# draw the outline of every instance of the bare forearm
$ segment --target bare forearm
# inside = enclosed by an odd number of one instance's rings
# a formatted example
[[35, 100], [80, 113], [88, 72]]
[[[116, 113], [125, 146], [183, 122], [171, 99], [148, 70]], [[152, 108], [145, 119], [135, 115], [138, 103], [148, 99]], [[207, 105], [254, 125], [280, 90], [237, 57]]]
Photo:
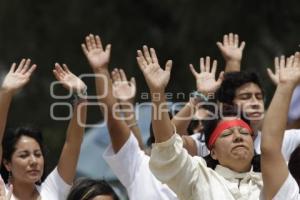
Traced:
[[[102, 69], [104, 70], [95, 71], [96, 75], [96, 85], [97, 95], [103, 97], [99, 100], [102, 104], [103, 102], [106, 107], [106, 109], [101, 109], [104, 111], [104, 115], [106, 115], [107, 120], [107, 124], [113, 148], [115, 152], [118, 152], [126, 142], [129, 137], [130, 133], [129, 129], [125, 123], [121, 118], [119, 112], [115, 112], [114, 108], [116, 108], [117, 102], [113, 95], [112, 94], [112, 84], [109, 73], [107, 69]], [[102, 77], [97, 77], [100, 75]]]
[[241, 61], [233, 60], [228, 60], [227, 62], [226, 60], [225, 72], [237, 72], [241, 71]]
[[163, 92], [159, 92], [160, 94], [160, 98], [156, 99], [152, 99], [153, 106], [152, 111], [152, 122], [155, 140], [156, 143], [159, 143], [164, 142], [171, 138], [174, 134], [172, 125], [168, 112], [168, 106], [165, 100], [165, 93]]
[[192, 119], [194, 112], [194, 108], [193, 106], [190, 102], [186, 104], [185, 105], [172, 119], [172, 122], [175, 126], [178, 133], [178, 134], [182, 135], [186, 135], [187, 133], [187, 129]]
[[139, 128], [136, 120], [136, 116], [135, 113], [134, 108], [131, 103], [131, 106], [127, 105], [126, 106], [122, 105], [122, 109], [124, 113], [125, 121], [127, 125], [130, 129], [131, 131], [135, 136], [138, 141], [139, 145], [141, 149], [144, 149], [144, 146], [142, 138], [140, 129]]
[[277, 152], [281, 152], [281, 146], [283, 138], [284, 131], [286, 127], [287, 121], [287, 115], [289, 107], [289, 103], [292, 95], [293, 87], [288, 85], [278, 85], [272, 101], [270, 105], [267, 113], [264, 119], [264, 123], [262, 131], [267, 134], [262, 134], [262, 153], [266, 151], [268, 152], [272, 152], [276, 151]]
[[79, 157], [81, 144], [83, 139], [84, 130], [84, 126], [86, 122], [86, 109], [87, 109], [85, 104], [81, 103], [82, 104], [76, 105], [74, 107], [74, 112], [71, 121], [70, 121], [68, 126], [66, 139], [62, 152], [58, 166], [58, 170], [63, 179], [70, 185], [73, 181], [75, 176], [77, 163]]

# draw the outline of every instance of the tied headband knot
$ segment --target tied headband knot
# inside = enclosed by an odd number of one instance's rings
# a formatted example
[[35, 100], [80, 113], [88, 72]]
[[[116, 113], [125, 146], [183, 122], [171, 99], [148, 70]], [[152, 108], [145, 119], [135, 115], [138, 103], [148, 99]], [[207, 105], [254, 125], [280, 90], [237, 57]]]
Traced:
[[229, 128], [237, 126], [245, 128], [251, 132], [249, 133], [253, 133], [252, 129], [250, 127], [247, 123], [240, 119], [235, 119], [237, 120], [229, 120], [221, 122], [220, 122], [214, 130], [210, 137], [208, 144], [208, 148], [211, 150], [213, 146], [217, 139], [223, 131]]

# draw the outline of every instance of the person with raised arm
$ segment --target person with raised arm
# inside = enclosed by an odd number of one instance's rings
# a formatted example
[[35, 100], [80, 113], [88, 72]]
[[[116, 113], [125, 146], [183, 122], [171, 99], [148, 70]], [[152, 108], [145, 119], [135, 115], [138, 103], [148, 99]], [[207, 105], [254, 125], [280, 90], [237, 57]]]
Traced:
[[123, 112], [125, 122], [137, 139], [140, 147], [143, 151], [144, 150], [144, 146], [141, 134], [141, 132], [138, 126], [135, 111], [134, 101], [136, 94], [136, 84], [135, 79], [136, 78], [132, 77], [129, 82], [125, 73], [123, 69], [119, 69], [115, 68], [111, 73], [112, 74], [113, 86], [113, 94], [115, 98], [119, 101], [120, 107], [121, 112]]
[[[85, 99], [77, 101], [74, 105], [74, 112], [68, 128], [65, 143], [63, 147], [57, 167], [43, 180], [45, 164], [45, 157], [43, 145], [42, 135], [40, 131], [29, 127], [20, 127], [6, 133], [1, 141], [3, 154], [2, 157], [1, 175], [7, 183], [7, 188], [11, 184], [13, 187], [12, 200], [18, 199], [23, 200], [32, 199], [36, 200], [41, 199], [46, 200], [61, 199], [65, 199], [68, 194], [75, 175], [78, 157], [79, 155], [81, 142], [83, 137], [84, 127], [79, 125], [79, 121], [84, 124], [86, 116], [86, 107], [83, 103]], [[16, 69], [16, 64], [12, 65], [1, 86], [0, 93], [0, 110], [6, 112], [1, 112], [1, 124], [2, 128], [6, 127], [6, 121], [8, 109], [12, 98], [18, 90], [20, 90], [28, 81], [37, 65], [30, 65], [30, 60], [23, 59]], [[82, 81], [69, 71], [65, 64], [62, 68], [59, 64], [55, 64], [55, 68], [53, 72], [55, 76], [68, 90], [74, 91], [81, 97], [86, 87]], [[1, 130], [1, 137], [3, 133], [3, 129]]]
[[239, 35], [237, 34], [230, 33], [227, 35], [226, 33], [223, 37], [223, 43], [219, 42], [217, 42], [217, 45], [226, 63], [225, 68], [225, 72], [228, 72], [241, 71], [241, 62], [244, 48], [246, 43], [243, 40], [240, 44], [239, 41]]
[[[300, 57], [298, 52], [296, 54], [286, 59], [282, 58], [279, 63], [279, 58], [275, 59], [275, 73], [268, 69], [269, 74], [273, 79], [277, 86], [276, 90], [268, 110], [265, 116], [262, 128], [261, 149], [261, 167], [264, 186], [263, 195], [266, 200], [272, 199], [276, 200], [285, 199], [291, 199], [295, 200], [300, 199], [299, 188], [296, 181], [291, 175], [282, 152], [282, 146], [286, 128], [288, 111], [293, 91], [300, 82]], [[281, 114], [278, 114], [279, 110]]]
[[150, 91], [153, 103], [152, 120], [155, 138], [155, 143], [152, 148], [150, 162], [150, 168], [154, 175], [161, 181], [169, 186], [177, 195], [179, 199], [248, 199], [252, 200], [259, 198], [262, 185], [261, 175], [252, 171], [251, 163], [254, 153], [252, 135], [253, 131], [246, 122], [238, 118], [232, 113], [223, 118], [218, 115], [216, 120], [211, 120], [211, 124], [207, 126], [205, 131], [206, 143], [210, 151], [211, 157], [217, 161], [218, 165], [214, 169], [208, 168], [203, 158], [190, 156], [183, 147], [181, 138], [177, 133], [175, 128], [172, 124], [167, 111], [167, 105], [165, 99], [165, 90], [169, 80], [172, 65], [172, 61], [167, 61], [165, 69], [161, 69], [154, 49], [150, 47], [150, 53], [147, 46], [143, 46], [143, 52], [139, 50], [137, 59]]
[[129, 199], [136, 200], [151, 200], [155, 199], [166, 200], [176, 200], [177, 198], [175, 194], [165, 185], [156, 179], [149, 169], [149, 157], [139, 146], [138, 141], [124, 120], [120, 119], [120, 112], [113, 112], [113, 108], [118, 106], [118, 102], [113, 95], [112, 83], [108, 69], [108, 65], [110, 56], [111, 45], [109, 43], [104, 50], [99, 36], [90, 34], [85, 38], [85, 42], [82, 46], [83, 51], [89, 63], [95, 74], [96, 90], [97, 94], [100, 98], [99, 101], [106, 106], [106, 109], [102, 108], [102, 110], [106, 112], [107, 124], [111, 140], [111, 145], [108, 146], [103, 155], [104, 158], [112, 170], [126, 189], [129, 197]]
[[223, 75], [224, 71], [219, 74], [219, 78], [215, 81], [215, 76], [217, 68], [217, 62], [215, 59], [212, 63], [212, 68], [210, 62], [210, 57], [207, 56], [206, 58], [200, 58], [200, 73], [197, 72], [192, 64], [190, 64], [190, 69], [196, 80], [197, 91], [196, 91], [194, 96], [190, 98], [190, 101], [172, 118], [172, 122], [175, 126], [177, 130], [178, 134], [182, 136], [183, 141], [183, 145], [188, 151], [191, 156], [197, 155], [203, 157], [208, 155], [209, 153], [204, 141], [203, 134], [198, 130], [193, 131], [193, 135], [187, 136], [188, 128], [190, 125], [192, 118], [199, 116], [198, 123], [202, 123], [200, 118], [204, 118], [207, 112], [204, 108], [199, 108], [199, 98], [210, 98], [214, 97], [214, 92], [218, 89], [222, 82]]

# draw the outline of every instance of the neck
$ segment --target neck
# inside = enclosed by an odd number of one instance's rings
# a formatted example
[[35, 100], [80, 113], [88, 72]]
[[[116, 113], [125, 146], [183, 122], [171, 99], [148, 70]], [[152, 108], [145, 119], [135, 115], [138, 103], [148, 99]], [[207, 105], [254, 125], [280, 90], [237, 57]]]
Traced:
[[12, 180], [13, 190], [13, 195], [18, 199], [27, 200], [38, 199], [36, 198], [40, 195], [39, 194], [36, 188], [35, 184], [22, 182], [14, 180]]
[[242, 173], [249, 172], [251, 169], [251, 162], [249, 163], [245, 163], [245, 160], [241, 161], [243, 160], [238, 160], [235, 162], [231, 162], [230, 165], [225, 165], [227, 164], [222, 165], [222, 166], [227, 168], [238, 173]]

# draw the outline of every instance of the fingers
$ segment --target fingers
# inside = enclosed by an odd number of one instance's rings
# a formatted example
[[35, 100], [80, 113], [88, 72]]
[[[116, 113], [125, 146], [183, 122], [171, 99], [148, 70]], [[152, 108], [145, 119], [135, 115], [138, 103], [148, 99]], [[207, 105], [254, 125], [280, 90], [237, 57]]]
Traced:
[[96, 48], [102, 49], [103, 51], [102, 41], [101, 43], [101, 39], [97, 34], [95, 40]]
[[152, 59], [149, 52], [148, 48], [145, 44], [143, 47], [143, 51], [145, 59], [149, 65], [150, 64], [153, 63]]
[[212, 69], [211, 68], [211, 72], [215, 77], [217, 66], [217, 61], [215, 60], [213, 60]]
[[198, 74], [195, 69], [193, 65], [191, 64], [189, 64], [189, 67], [191, 71], [195, 78], [196, 76], [197, 78]]
[[111, 48], [111, 44], [107, 44], [105, 50], [105, 54], [106, 52], [109, 56], [110, 58]]
[[223, 37], [223, 42], [224, 46], [228, 46], [229, 44], [228, 35], [225, 34]]
[[130, 84], [136, 87], [136, 81], [134, 77], [133, 76], [130, 80]]
[[81, 45], [83, 51], [85, 55], [86, 56], [87, 56], [89, 51], [88, 51], [87, 47], [83, 42]]
[[200, 73], [202, 72], [206, 72], [205, 71], [204, 58], [200, 58]]
[[233, 45], [234, 47], [238, 48], [239, 44], [239, 36], [236, 34], [234, 34]]
[[208, 72], [210, 71], [210, 58], [208, 55], [206, 58], [205, 67], [205, 71]]
[[229, 46], [234, 46], [234, 40], [233, 33], [230, 33], [229, 36]]
[[137, 53], [137, 57], [136, 58], [139, 66], [142, 71], [146, 68], [147, 64], [147, 61], [145, 59], [143, 54], [141, 50], [138, 50]]
[[245, 41], [241, 42], [241, 44], [239, 48], [241, 50], [243, 50], [245, 47], [246, 43], [244, 42]]
[[70, 73], [71, 73], [71, 72], [66, 64], [63, 64], [63, 68], [65, 72]]
[[280, 58], [279, 65], [280, 69], [285, 67], [285, 57], [283, 54]]
[[16, 67], [16, 63], [13, 63], [11, 66], [9, 73], [13, 73], [14, 72]]
[[300, 60], [299, 62], [300, 58], [300, 53], [298, 52], [296, 52], [294, 56], [294, 64], [293, 62], [294, 67], [296, 67], [300, 68]]
[[114, 69], [111, 73], [113, 82], [114, 84], [121, 81], [121, 79], [118, 69]]
[[31, 75], [35, 70], [37, 67], [36, 63], [35, 65], [34, 63], [25, 74], [25, 75], [30, 76], [31, 76]]
[[172, 67], [172, 60], [168, 60], [166, 63], [165, 67], [165, 71], [169, 72], [170, 74]]
[[269, 76], [271, 79], [272, 81], [273, 79], [275, 76], [275, 75], [270, 68], [267, 68], [267, 72]]
[[17, 68], [15, 72], [20, 73], [23, 68], [24, 64], [26, 63], [26, 59], [22, 59]]
[[155, 50], [156, 49], [150, 48], [150, 55], [151, 53], [152, 60], [154, 63], [158, 63], [158, 60]]
[[123, 69], [120, 69], [119, 71], [121, 78], [122, 81], [127, 81], [127, 78], [125, 73]]

